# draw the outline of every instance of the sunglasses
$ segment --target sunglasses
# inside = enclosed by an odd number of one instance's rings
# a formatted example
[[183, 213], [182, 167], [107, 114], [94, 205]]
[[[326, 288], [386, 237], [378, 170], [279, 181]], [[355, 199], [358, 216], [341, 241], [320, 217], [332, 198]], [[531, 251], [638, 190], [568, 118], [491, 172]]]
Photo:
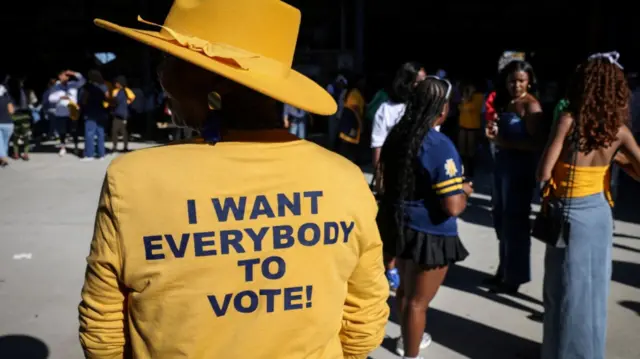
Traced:
[[430, 78], [433, 79], [439, 80], [445, 82], [447, 86], [447, 89], [445, 98], [448, 100], [449, 100], [452, 90], [452, 86], [450, 82], [446, 79], [441, 78], [437, 76], [429, 75], [431, 76], [426, 76], [426, 79]]

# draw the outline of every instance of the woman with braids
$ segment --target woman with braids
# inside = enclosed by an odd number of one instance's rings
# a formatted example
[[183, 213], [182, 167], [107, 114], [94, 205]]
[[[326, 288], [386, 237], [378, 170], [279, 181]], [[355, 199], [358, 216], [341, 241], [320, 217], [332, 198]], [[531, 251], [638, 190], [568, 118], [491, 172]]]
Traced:
[[[389, 95], [389, 100], [380, 105], [375, 115], [371, 137], [371, 147], [373, 151], [373, 166], [375, 170], [374, 176], [375, 176], [376, 191], [380, 194], [381, 188], [380, 173], [378, 165], [382, 148], [388, 135], [392, 129], [400, 120], [404, 114], [407, 102], [414, 88], [425, 78], [426, 74], [424, 68], [419, 63], [413, 62], [407, 62], [398, 69], [394, 78]], [[395, 261], [392, 259], [387, 261], [386, 275], [391, 289], [395, 290], [399, 285], [399, 275], [395, 265]]]
[[542, 110], [539, 102], [534, 95], [536, 88], [536, 79], [531, 65], [524, 61], [516, 60], [506, 65], [501, 71], [493, 105], [495, 112], [493, 121], [487, 121], [486, 136], [495, 144], [495, 154], [494, 185], [492, 194], [494, 227], [499, 241], [499, 265], [496, 275], [486, 282], [496, 291], [511, 293], [516, 293], [521, 285], [530, 281], [530, 219], [531, 203], [536, 185], [535, 172], [540, 152], [546, 140], [539, 129], [542, 121]]
[[400, 273], [401, 283], [396, 295], [402, 326], [402, 338], [398, 341], [397, 352], [407, 358], [418, 358], [419, 350], [426, 348], [431, 343], [431, 336], [424, 334], [426, 310], [445, 277], [449, 265], [466, 258], [468, 254], [458, 236], [456, 217], [465, 209], [468, 197], [472, 192], [472, 185], [463, 179], [461, 159], [450, 138], [434, 129], [443, 123], [448, 113], [448, 102], [451, 91], [451, 83], [435, 77], [427, 77], [416, 89], [409, 101], [403, 117], [390, 133], [383, 147], [381, 155], [381, 166], [384, 189], [378, 214], [378, 225], [383, 239], [384, 251], [396, 258], [396, 265]]
[[607, 188], [607, 173], [610, 163], [620, 149], [621, 155], [617, 159], [629, 159], [622, 165], [634, 178], [640, 170], [640, 150], [627, 126], [629, 118], [629, 90], [623, 71], [617, 61], [618, 53], [595, 54], [577, 68], [567, 95], [568, 105], [554, 126], [538, 170], [538, 179], [547, 183], [548, 190], [545, 194], [545, 205], [551, 198], [560, 199], [564, 205], [564, 248], [548, 245], [545, 258], [544, 301], [545, 311], [542, 359], [578, 358], [605, 359], [605, 342], [608, 288], [611, 277], [611, 252], [613, 232], [612, 215], [606, 196]]

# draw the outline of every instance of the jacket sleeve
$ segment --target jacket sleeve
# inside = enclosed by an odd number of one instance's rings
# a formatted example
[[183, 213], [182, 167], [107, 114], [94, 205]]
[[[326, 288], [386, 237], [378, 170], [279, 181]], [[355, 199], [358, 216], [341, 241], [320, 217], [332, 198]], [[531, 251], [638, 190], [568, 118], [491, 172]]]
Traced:
[[96, 217], [95, 227], [86, 269], [84, 285], [82, 291], [82, 300], [79, 306], [80, 332], [80, 339], [86, 358], [93, 359], [124, 359], [125, 338], [124, 329], [125, 323], [124, 306], [126, 298], [119, 279], [121, 275], [121, 250], [117, 230], [117, 211], [108, 174], [104, 182]]
[[134, 102], [136, 98], [136, 96], [134, 92], [130, 89], [129, 88], [125, 88], [125, 92], [127, 97], [127, 104], [130, 104]]
[[367, 187], [367, 198], [362, 202], [365, 215], [359, 218], [358, 229], [360, 248], [360, 257], [357, 265], [348, 282], [348, 293], [344, 304], [342, 328], [340, 334], [344, 357], [351, 359], [363, 359], [380, 345], [385, 335], [385, 326], [388, 320], [389, 310], [387, 302], [389, 295], [389, 286], [384, 274], [382, 244], [375, 219], [377, 210], [377, 206], [373, 197]]
[[76, 81], [72, 81], [74, 82], [70, 83], [71, 87], [73, 87], [77, 89], [79, 89], [85, 85], [86, 84], [86, 80], [81, 73], [75, 73], [76, 79]]

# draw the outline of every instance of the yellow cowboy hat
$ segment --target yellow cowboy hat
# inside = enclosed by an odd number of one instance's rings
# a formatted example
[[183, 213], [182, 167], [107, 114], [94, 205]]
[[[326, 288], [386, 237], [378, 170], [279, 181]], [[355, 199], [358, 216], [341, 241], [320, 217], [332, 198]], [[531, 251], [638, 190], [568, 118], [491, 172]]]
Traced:
[[139, 17], [140, 22], [160, 28], [159, 32], [123, 27], [101, 19], [96, 19], [95, 24], [101, 27], [124, 35], [223, 76], [275, 99], [307, 111], [323, 115], [330, 115], [336, 112], [337, 106], [334, 100], [323, 88], [307, 77], [291, 69], [299, 28], [301, 15], [299, 10], [278, 0], [176, 0], [162, 26], [148, 22]]

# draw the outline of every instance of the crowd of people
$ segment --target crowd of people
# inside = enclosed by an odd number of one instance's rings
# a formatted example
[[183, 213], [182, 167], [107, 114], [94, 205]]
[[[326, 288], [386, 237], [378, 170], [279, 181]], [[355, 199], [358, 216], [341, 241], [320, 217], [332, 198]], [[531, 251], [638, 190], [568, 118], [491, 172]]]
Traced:
[[[402, 337], [398, 342], [398, 353], [412, 359], [431, 343], [431, 337], [424, 332], [426, 312], [446, 274], [448, 266], [464, 259], [468, 254], [458, 236], [455, 219], [465, 209], [466, 199], [473, 190], [470, 180], [473, 168], [470, 143], [483, 134], [489, 141], [493, 160], [492, 215], [499, 246], [497, 273], [484, 283], [494, 292], [513, 294], [531, 279], [531, 236], [547, 244], [544, 284], [544, 334], [542, 358], [604, 358], [608, 288], [611, 275], [611, 251], [613, 235], [611, 177], [616, 167], [635, 179], [640, 179], [640, 151], [631, 129], [631, 119], [635, 114], [630, 88], [617, 52], [594, 54], [578, 66], [570, 81], [565, 98], [561, 98], [551, 116], [546, 115], [536, 94], [536, 80], [532, 66], [524, 60], [512, 60], [500, 70], [495, 90], [484, 99], [466, 88], [460, 105], [458, 145], [437, 131], [449, 112], [451, 84], [446, 80], [413, 71], [414, 77], [396, 92], [401, 94], [412, 88], [407, 97], [394, 104], [398, 110], [390, 113], [388, 105], [379, 107], [372, 139], [378, 136], [376, 129], [385, 128], [383, 141], [372, 140], [380, 200], [378, 223], [386, 254], [387, 276], [391, 287], [395, 288], [402, 328]], [[542, 210], [530, 228], [531, 205], [535, 191], [542, 191]], [[479, 133], [481, 112], [485, 120], [484, 133]], [[407, 68], [419, 69], [410, 63], [399, 72], [400, 79]]]
[[[127, 121], [130, 116], [130, 106], [137, 96], [128, 88], [125, 76], [117, 76], [113, 82], [105, 81], [99, 70], [90, 70], [86, 77], [78, 71], [65, 70], [59, 72], [56, 79], [51, 80], [40, 102], [34, 91], [26, 88], [23, 80], [15, 81], [7, 80], [4, 85], [0, 85], [0, 125], [2, 133], [0, 140], [0, 164], [3, 168], [9, 164], [9, 144], [13, 143], [11, 157], [15, 160], [21, 159], [28, 162], [30, 148], [44, 139], [57, 139], [60, 157], [67, 154], [67, 140], [71, 137], [74, 143], [74, 153], [84, 161], [104, 158], [106, 154], [105, 143], [105, 128], [111, 128], [112, 152], [117, 152], [118, 137], [122, 136], [124, 143], [124, 152], [128, 151], [128, 138]], [[84, 139], [84, 154], [79, 152], [79, 139], [82, 135]]]
[[[452, 265], [469, 257], [456, 223], [472, 195], [479, 145], [484, 143], [492, 155], [492, 220], [499, 245], [497, 273], [485, 283], [493, 292], [513, 294], [531, 280], [531, 237], [546, 243], [542, 359], [604, 358], [613, 231], [611, 181], [616, 168], [640, 181], [640, 150], [631, 129], [631, 116], [635, 116], [629, 82], [616, 52], [594, 54], [578, 65], [563, 96], [553, 99], [552, 110], [539, 96], [534, 68], [522, 58], [502, 63], [494, 88], [482, 91], [473, 82], [452, 83], [441, 70], [432, 75], [420, 63], [408, 62], [366, 103], [362, 79], [339, 76], [325, 89], [291, 68], [300, 13], [281, 1], [204, 0], [189, 7], [173, 6], [166, 34], [124, 28], [100, 19], [96, 24], [167, 52], [158, 77], [171, 103], [170, 113], [177, 126], [194, 129], [200, 136], [169, 146], [161, 146], [119, 157], [110, 165], [102, 188], [80, 307], [80, 340], [88, 358], [122, 357], [128, 351], [138, 358], [167, 357], [364, 358], [382, 342], [389, 313], [389, 289], [394, 290], [402, 334], [395, 349], [405, 359], [418, 359], [433, 340], [427, 332], [426, 313]], [[118, 135], [126, 135], [127, 109], [135, 98], [121, 76], [108, 85], [97, 70], [89, 72], [86, 81], [80, 73], [64, 70], [46, 97], [52, 106], [62, 156], [66, 151], [65, 140], [77, 117], [85, 119], [85, 160], [104, 157], [105, 122], [111, 118], [115, 151]], [[0, 150], [8, 145], [17, 106], [0, 86]], [[327, 117], [326, 148], [305, 140], [313, 114]], [[542, 209], [530, 226], [531, 203], [537, 191], [541, 191]], [[366, 183], [358, 165], [370, 160], [374, 170], [374, 183]], [[198, 29], [201, 39], [178, 32], [182, 29]], [[213, 42], [230, 45], [211, 53]]]

